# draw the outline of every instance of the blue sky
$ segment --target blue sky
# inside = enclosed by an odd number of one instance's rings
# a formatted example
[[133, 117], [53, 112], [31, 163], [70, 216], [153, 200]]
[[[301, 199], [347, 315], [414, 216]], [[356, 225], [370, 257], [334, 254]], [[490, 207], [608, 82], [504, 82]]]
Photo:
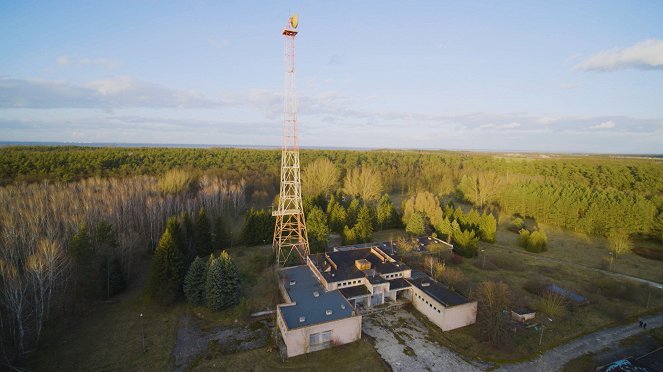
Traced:
[[640, 153], [663, 153], [663, 1], [450, 2], [436, 1], [287, 2], [205, 1], [168, 2], [156, 1], [0, 1], [0, 140], [258, 145], [279, 146], [283, 82], [283, 41], [280, 32], [291, 12], [299, 12], [300, 24], [297, 40], [297, 86], [299, 99], [300, 141], [301, 146], [466, 149], [509, 151]]

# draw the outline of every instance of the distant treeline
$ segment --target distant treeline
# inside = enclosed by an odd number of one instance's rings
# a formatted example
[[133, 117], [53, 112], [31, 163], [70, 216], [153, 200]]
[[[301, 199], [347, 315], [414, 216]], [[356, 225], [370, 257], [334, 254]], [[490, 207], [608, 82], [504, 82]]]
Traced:
[[[660, 238], [663, 221], [663, 164], [662, 160], [624, 157], [570, 155], [539, 156], [535, 154], [518, 156], [459, 152], [378, 150], [366, 151], [334, 150], [301, 150], [303, 172], [316, 159], [327, 158], [337, 167], [339, 180], [344, 178], [350, 170], [360, 167], [378, 171], [384, 192], [413, 195], [419, 191], [429, 191], [438, 196], [452, 195], [460, 197], [480, 207], [496, 207], [502, 212], [532, 216], [542, 222], [593, 234], [603, 234], [617, 228]], [[187, 148], [109, 148], [87, 147], [0, 147], [0, 183], [5, 184], [20, 182], [73, 181], [94, 176], [107, 177], [123, 177], [137, 175], [160, 175], [173, 168], [180, 168], [200, 171], [229, 180], [246, 180], [246, 196], [267, 206], [278, 191], [280, 150], [222, 148], [205, 149]]]

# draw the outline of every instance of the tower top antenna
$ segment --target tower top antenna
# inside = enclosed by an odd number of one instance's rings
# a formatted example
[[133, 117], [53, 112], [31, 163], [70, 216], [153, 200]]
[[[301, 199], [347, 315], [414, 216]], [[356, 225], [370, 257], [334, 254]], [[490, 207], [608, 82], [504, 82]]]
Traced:
[[289, 18], [289, 25], [294, 29], [296, 29], [298, 26], [298, 14], [296, 13], [290, 17]]

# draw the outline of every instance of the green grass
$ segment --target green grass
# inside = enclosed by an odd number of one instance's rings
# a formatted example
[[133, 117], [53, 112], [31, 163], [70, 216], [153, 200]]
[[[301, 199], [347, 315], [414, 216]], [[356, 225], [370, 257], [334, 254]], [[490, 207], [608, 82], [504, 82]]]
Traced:
[[[213, 312], [203, 307], [192, 307], [183, 302], [169, 307], [161, 307], [154, 304], [144, 291], [144, 281], [139, 280], [127, 291], [116, 297], [114, 303], [96, 303], [83, 317], [59, 324], [49, 324], [39, 349], [25, 360], [25, 366], [31, 370], [41, 371], [104, 370], [167, 371], [174, 367], [173, 348], [175, 344], [178, 321], [181, 315], [189, 311], [199, 319], [203, 330], [226, 325], [242, 325], [251, 323], [250, 313], [273, 308], [278, 299], [277, 282], [270, 259], [272, 252], [269, 246], [250, 247], [234, 246], [229, 252], [238, 266], [242, 277], [242, 288], [245, 295], [239, 305], [221, 312]], [[196, 370], [214, 369], [243, 371], [300, 370], [335, 370], [344, 369], [368, 371], [385, 371], [386, 366], [368, 340], [363, 339], [357, 342], [304, 356], [281, 361], [279, 354], [268, 347], [227, 355], [210, 350], [194, 363]], [[143, 323], [148, 351], [143, 354], [140, 313], [144, 314]], [[142, 263], [149, 267], [149, 259]]]
[[[465, 295], [474, 296], [477, 287], [483, 281], [502, 281], [508, 285], [514, 302], [527, 305], [537, 310], [537, 321], [545, 324], [542, 346], [537, 345], [541, 333], [533, 329], [519, 331], [507, 342], [494, 346], [484, 342], [478, 324], [447, 332], [442, 332], [432, 324], [428, 323], [431, 339], [456, 351], [467, 358], [491, 361], [499, 363], [517, 361], [528, 359], [544, 351], [589, 333], [630, 320], [646, 312], [663, 308], [663, 293], [651, 290], [630, 280], [610, 277], [592, 270], [579, 268], [562, 263], [542, 259], [536, 255], [525, 255], [494, 247], [490, 244], [481, 243], [481, 248], [486, 248], [486, 270], [481, 269], [483, 257], [468, 259], [456, 267], [462, 271], [468, 283], [462, 287]], [[581, 294], [591, 301], [588, 305], [570, 308], [564, 315], [554, 318], [551, 323], [546, 315], [540, 312], [542, 298], [523, 289], [525, 283], [533, 279], [558, 285]], [[501, 243], [517, 249], [516, 234], [506, 231], [501, 231], [498, 236], [509, 234], [513, 235], [513, 242], [506, 238], [501, 238]], [[652, 273], [656, 268], [656, 262], [646, 262]], [[646, 309], [647, 296], [651, 292], [650, 308]], [[611, 284], [604, 286], [603, 293], [597, 287], [598, 283]], [[575, 259], [576, 255], [568, 253], [563, 259]], [[577, 240], [577, 236], [571, 236], [570, 240]], [[554, 242], [561, 238], [555, 238]]]
[[[543, 256], [566, 260], [596, 268], [608, 268], [609, 251], [607, 247], [607, 239], [575, 232], [542, 224], [538, 225], [546, 232], [548, 239], [547, 251], [539, 254]], [[660, 262], [642, 257], [631, 252], [614, 259], [612, 267], [613, 271], [646, 279], [661, 283], [663, 279], [663, 272], [660, 268]], [[509, 231], [509, 218], [501, 217], [502, 222], [498, 227], [496, 244], [519, 249], [517, 242], [518, 234]], [[636, 240], [633, 245], [650, 248], [662, 248], [660, 243], [649, 241]]]
[[353, 343], [339, 346], [333, 348], [299, 356], [282, 361], [278, 353], [274, 351], [270, 352], [265, 348], [225, 355], [214, 355], [201, 359], [192, 370], [208, 370], [259, 371], [287, 370], [318, 371], [388, 371], [387, 367], [373, 347], [370, 341], [366, 339], [362, 339]]
[[[175, 341], [178, 318], [186, 306], [182, 304], [164, 308], [154, 305], [144, 293], [142, 286], [138, 286], [116, 297], [119, 302], [95, 304], [86, 315], [76, 320], [76, 324], [66, 324], [72, 322], [49, 323], [45, 335], [37, 351], [25, 362], [28, 369], [39, 371], [108, 370], [127, 370], [150, 371], [166, 370], [172, 368], [173, 361], [170, 354]], [[142, 348], [141, 320], [142, 312], [147, 350], [144, 354]]]

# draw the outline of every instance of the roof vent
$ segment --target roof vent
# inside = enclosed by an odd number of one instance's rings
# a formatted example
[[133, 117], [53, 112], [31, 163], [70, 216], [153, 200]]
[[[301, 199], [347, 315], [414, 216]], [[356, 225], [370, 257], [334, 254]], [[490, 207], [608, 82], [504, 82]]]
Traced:
[[314, 291], [313, 294], [314, 297], [319, 297], [319, 292], [318, 291]]
[[346, 309], [346, 306], [343, 304], [341, 304], [341, 309], [344, 310]]
[[306, 317], [302, 316], [300, 317], [299, 318], [299, 322], [301, 323], [305, 322], [305, 318]]
[[428, 282], [423, 282], [421, 283], [422, 287], [426, 287], [430, 286], [430, 283]]
[[331, 276], [334, 277], [335, 275], [335, 273], [331, 273]]
[[294, 280], [292, 280], [289, 282], [290, 286], [294, 286], [296, 283], [296, 281]]
[[326, 311], [326, 315], [328, 316], [332, 315], [332, 311], [331, 309], [327, 309]]

